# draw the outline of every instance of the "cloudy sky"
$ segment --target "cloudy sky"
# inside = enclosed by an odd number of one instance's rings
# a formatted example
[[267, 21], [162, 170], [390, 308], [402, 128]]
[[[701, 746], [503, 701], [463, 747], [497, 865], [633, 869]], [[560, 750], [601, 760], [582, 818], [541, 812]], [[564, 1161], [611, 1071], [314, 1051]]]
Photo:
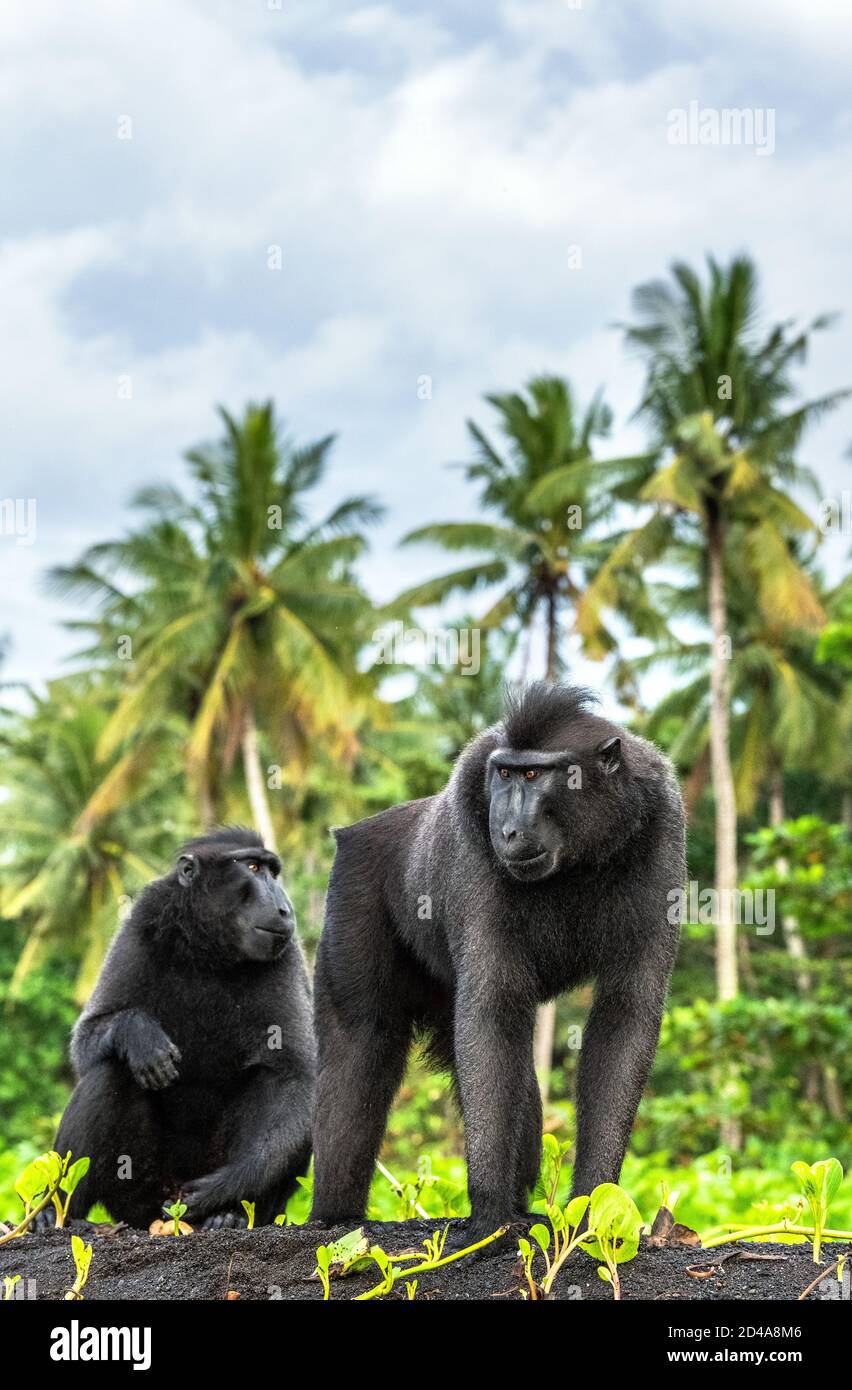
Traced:
[[[749, 250], [760, 264], [768, 316], [807, 320], [826, 308], [843, 311], [838, 327], [819, 336], [801, 380], [808, 395], [852, 383], [852, 305], [850, 299], [852, 120], [848, 103], [852, 13], [834, 0], [608, 0], [399, 0], [395, 4], [313, 0], [7, 0], [0, 12], [0, 90], [4, 209], [0, 233], [2, 498], [37, 499], [37, 533], [32, 546], [0, 534], [0, 630], [12, 635], [4, 677], [37, 682], [60, 672], [75, 641], [58, 626], [66, 610], [42, 590], [42, 571], [128, 524], [127, 498], [142, 481], [181, 478], [181, 450], [216, 433], [214, 406], [273, 396], [297, 438], [339, 431], [333, 466], [317, 509], [352, 491], [378, 493], [389, 509], [363, 574], [378, 597], [446, 563], [434, 554], [395, 551], [395, 541], [410, 526], [476, 513], [475, 498], [449, 461], [466, 458], [465, 417], [489, 421], [482, 392], [517, 387], [537, 371], [568, 373], [584, 398], [603, 382], [618, 419], [611, 451], [642, 445], [631, 416], [641, 375], [611, 325], [628, 316], [630, 289], [677, 259]], [[774, 149], [670, 144], [668, 114], [690, 106], [774, 110]], [[817, 469], [828, 497], [848, 488], [852, 403], [807, 438], [803, 458]], [[828, 567], [839, 573], [845, 542], [828, 547]], [[281, 270], [269, 269], [269, 247], [281, 247]], [[422, 376], [432, 377], [432, 400], [417, 395]]]

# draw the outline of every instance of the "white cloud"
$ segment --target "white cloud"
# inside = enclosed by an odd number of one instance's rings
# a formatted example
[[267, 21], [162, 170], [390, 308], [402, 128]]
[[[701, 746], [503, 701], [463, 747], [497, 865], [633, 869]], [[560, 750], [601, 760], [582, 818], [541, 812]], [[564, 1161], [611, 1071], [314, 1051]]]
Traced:
[[[640, 436], [629, 420], [640, 376], [609, 324], [628, 315], [630, 289], [671, 262], [748, 248], [761, 264], [771, 317], [804, 316], [843, 304], [852, 236], [852, 205], [846, 183], [852, 132], [841, 107], [828, 107], [815, 135], [790, 93], [778, 114], [777, 153], [759, 160], [750, 149], [673, 148], [666, 143], [666, 112], [694, 97], [743, 104], [769, 44], [778, 70], [813, 88], [834, 71], [849, 36], [833, 12], [773, 4], [778, 23], [768, 38], [748, 6], [712, 6], [714, 45], [698, 9], [656, 0], [630, 23], [608, 6], [504, 2], [484, 36], [463, 40], [423, 6], [406, 13], [385, 4], [320, 6], [293, 0], [280, 12], [187, 0], [97, 0], [82, 8], [44, 1], [8, 5], [0, 18], [2, 76], [16, 120], [5, 106], [3, 148], [14, 157], [14, 237], [0, 251], [6, 341], [0, 372], [0, 404], [8, 426], [1, 494], [39, 495], [44, 521], [25, 566], [0, 543], [0, 566], [16, 592], [14, 675], [43, 674], [56, 668], [55, 641], [45, 624], [59, 610], [34, 597], [30, 624], [21, 595], [34, 592], [35, 570], [126, 524], [121, 502], [145, 478], [178, 474], [181, 450], [216, 430], [213, 405], [272, 395], [302, 438], [340, 430], [333, 474], [321, 502], [367, 487], [392, 507], [367, 572], [372, 588], [386, 595], [401, 583], [402, 565], [426, 574], [436, 557], [392, 550], [397, 535], [425, 519], [476, 511], [475, 498], [445, 461], [465, 457], [464, 417], [488, 418], [481, 392], [518, 386], [535, 371], [566, 371], [585, 398], [602, 382], [619, 414], [613, 449], [634, 448]], [[852, 377], [852, 322], [819, 342], [802, 381], [814, 394]], [[851, 425], [849, 409], [813, 435], [807, 452], [836, 489]], [[116, 140], [116, 120], [124, 112], [133, 116], [133, 141]], [[433, 400], [417, 400], [417, 376], [433, 376]], [[284, 248], [280, 274], [265, 266], [270, 244]], [[653, 58], [657, 25], [670, 36], [665, 57]], [[117, 399], [117, 377], [133, 379], [133, 401]], [[580, 244], [584, 268], [572, 271], [568, 248]]]

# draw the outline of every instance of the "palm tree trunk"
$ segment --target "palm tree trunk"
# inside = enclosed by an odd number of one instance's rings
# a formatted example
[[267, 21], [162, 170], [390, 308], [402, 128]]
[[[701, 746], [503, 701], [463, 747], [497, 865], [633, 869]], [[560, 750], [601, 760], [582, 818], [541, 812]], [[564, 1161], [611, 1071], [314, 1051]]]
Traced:
[[198, 810], [203, 830], [207, 832], [213, 830], [217, 823], [217, 819], [210, 782], [207, 770], [203, 769], [201, 775], [197, 793], [198, 803]]
[[720, 517], [711, 514], [708, 522], [709, 618], [712, 636], [710, 680], [711, 690], [710, 722], [711, 770], [715, 807], [715, 883], [717, 904], [716, 953], [717, 998], [721, 1001], [733, 1000], [738, 991], [736, 932], [733, 907], [737, 876], [736, 840], [737, 832], [737, 815], [729, 742], [729, 718], [730, 696], [726, 644], [728, 640], [726, 602], [723, 568], [723, 530]]
[[[782, 926], [785, 945], [790, 956], [798, 965], [795, 978], [798, 992], [802, 997], [808, 997], [812, 983], [811, 974], [807, 967], [807, 952], [797, 918], [789, 913], [782, 917]], [[769, 803], [770, 825], [776, 828], [782, 824], [785, 818], [783, 779], [780, 769], [774, 768], [771, 777]], [[786, 877], [789, 865], [782, 856], [775, 863], [780, 878]]]
[[276, 847], [275, 836], [269, 804], [263, 779], [258, 746], [258, 735], [253, 706], [248, 701], [245, 711], [241, 743], [247, 793], [255, 829], [259, 832], [265, 846], [274, 851]]
[[[737, 876], [736, 846], [737, 820], [734, 784], [730, 755], [729, 734], [730, 693], [727, 660], [727, 617], [723, 562], [724, 535], [721, 518], [712, 511], [708, 519], [708, 603], [711, 632], [710, 703], [710, 739], [711, 773], [715, 807], [716, 970], [717, 996], [720, 1003], [734, 999], [738, 992], [737, 933], [733, 907]], [[735, 1115], [722, 1115], [720, 1122], [720, 1145], [729, 1152], [737, 1152], [743, 1143], [740, 1120]], [[723, 1097], [728, 1088], [722, 1069], [716, 1078], [717, 1093]]]
[[546, 683], [553, 683], [556, 678], [557, 650], [558, 640], [557, 607], [557, 601], [555, 592], [550, 592], [547, 597], [547, 664], [545, 678]]

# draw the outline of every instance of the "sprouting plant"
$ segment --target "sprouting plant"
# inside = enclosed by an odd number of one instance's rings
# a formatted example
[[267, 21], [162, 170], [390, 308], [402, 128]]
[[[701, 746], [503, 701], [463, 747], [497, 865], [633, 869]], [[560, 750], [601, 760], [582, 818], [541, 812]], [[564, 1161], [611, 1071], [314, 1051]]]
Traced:
[[448, 1255], [444, 1253], [449, 1226], [445, 1226], [443, 1230], [436, 1230], [423, 1243], [423, 1249], [410, 1249], [399, 1253], [389, 1254], [377, 1245], [371, 1245], [362, 1228], [357, 1228], [329, 1246], [320, 1246], [316, 1252], [317, 1263], [315, 1273], [323, 1285], [325, 1300], [330, 1297], [330, 1278], [361, 1272], [372, 1264], [377, 1266], [381, 1275], [381, 1282], [366, 1292], [357, 1296], [358, 1301], [367, 1300], [390, 1293], [398, 1280], [404, 1277], [407, 1285], [417, 1285], [411, 1276], [442, 1267], [486, 1246], [505, 1233], [507, 1227], [503, 1227], [476, 1244]]
[[[82, 1157], [72, 1163], [72, 1156], [69, 1150], [62, 1162], [62, 1171], [58, 1184], [58, 1190], [53, 1190], [52, 1199], [56, 1213], [56, 1229], [64, 1228], [72, 1195], [81, 1180], [89, 1170], [90, 1164], [90, 1157]], [[60, 1196], [60, 1191], [65, 1197], [64, 1203]]]
[[92, 1257], [92, 1244], [87, 1244], [77, 1235], [71, 1235], [72, 1251], [76, 1273], [75, 1282], [65, 1296], [66, 1300], [83, 1300], [82, 1290], [87, 1281]]
[[[53, 1200], [57, 1214], [57, 1225], [63, 1224], [71, 1194], [88, 1167], [89, 1159], [81, 1159], [72, 1165], [70, 1151], [63, 1160], [56, 1151], [48, 1151], [30, 1162], [16, 1179], [15, 1189], [24, 1206], [24, 1217], [13, 1230], [0, 1237], [0, 1244], [24, 1234], [33, 1220]], [[66, 1202], [62, 1203], [58, 1196], [61, 1187], [67, 1194]]]
[[[436, 1232], [424, 1242], [425, 1258], [416, 1250], [391, 1257], [377, 1246], [370, 1247], [369, 1255], [377, 1264], [382, 1272], [382, 1281], [364, 1293], [357, 1295], [356, 1301], [366, 1301], [389, 1294], [398, 1280], [404, 1277], [407, 1285], [413, 1276], [441, 1268], [485, 1247], [505, 1234], [507, 1227], [502, 1227], [480, 1241], [448, 1255], [443, 1254], [448, 1227], [442, 1233]], [[399, 1262], [414, 1260], [414, 1265], [405, 1267]]]
[[172, 1220], [173, 1224], [173, 1234], [179, 1237], [182, 1233], [181, 1227], [182, 1223], [181, 1219], [185, 1214], [187, 1210], [187, 1206], [178, 1200], [168, 1206], [163, 1207], [164, 1214]]
[[620, 1299], [620, 1284], [617, 1265], [630, 1261], [637, 1253], [642, 1222], [641, 1214], [630, 1196], [616, 1184], [605, 1183], [597, 1186], [592, 1192], [588, 1208], [588, 1229], [578, 1242], [587, 1253], [600, 1262], [598, 1272], [601, 1278], [612, 1285], [614, 1299]]
[[802, 1161], [793, 1162], [791, 1169], [798, 1179], [813, 1220], [813, 1258], [816, 1263], [820, 1262], [822, 1236], [827, 1223], [830, 1205], [842, 1182], [843, 1170], [838, 1160], [832, 1157], [810, 1165]]
[[375, 1294], [379, 1297], [390, 1292], [393, 1287], [395, 1279], [402, 1272], [399, 1266], [395, 1266], [391, 1257], [380, 1247], [375, 1245], [370, 1248], [369, 1255], [378, 1267], [382, 1277], [380, 1284], [376, 1286]]
[[413, 1280], [407, 1280], [406, 1285], [407, 1301], [414, 1301], [417, 1288], [417, 1279]]
[[280, 1213], [274, 1217], [273, 1225], [284, 1227], [287, 1223], [287, 1218], [286, 1213]]
[[449, 1230], [448, 1224], [441, 1233], [436, 1230], [431, 1237], [427, 1237], [423, 1242], [427, 1255], [427, 1259], [437, 1261], [441, 1259]]
[[[564, 1209], [556, 1205], [547, 1205], [550, 1230], [540, 1222], [531, 1227], [529, 1234], [543, 1255], [545, 1263], [545, 1276], [540, 1287], [545, 1297], [549, 1296], [558, 1273], [571, 1253], [577, 1248], [581, 1241], [580, 1227], [589, 1206], [589, 1197], [579, 1196], [571, 1200]], [[528, 1286], [531, 1299], [538, 1299], [538, 1290], [534, 1280]], [[551, 1231], [553, 1248], [551, 1254]]]
[[363, 1227], [359, 1227], [327, 1246], [319, 1246], [316, 1251], [317, 1266], [314, 1271], [323, 1285], [325, 1301], [330, 1298], [330, 1280], [332, 1272], [344, 1275], [353, 1271], [359, 1264], [369, 1263], [370, 1245], [364, 1234]]
[[553, 1134], [548, 1133], [543, 1136], [541, 1168], [535, 1192], [535, 1199], [545, 1203], [547, 1209], [557, 1206], [558, 1188], [565, 1156], [571, 1147], [570, 1141], [559, 1142]]
[[316, 1251], [316, 1257], [317, 1263], [315, 1271], [319, 1278], [323, 1288], [324, 1301], [328, 1301], [330, 1297], [330, 1269], [332, 1261], [331, 1251], [328, 1246], [319, 1246]]
[[522, 1274], [527, 1287], [521, 1290], [521, 1297], [537, 1301], [539, 1296], [539, 1287], [532, 1274], [532, 1267], [536, 1252], [532, 1244], [528, 1240], [521, 1238], [518, 1243], [522, 1266]]
[[21, 1279], [20, 1275], [3, 1276], [3, 1282], [4, 1288], [3, 1301], [12, 1301], [14, 1298], [14, 1290], [15, 1286]]
[[256, 1204], [243, 1199], [241, 1204], [246, 1213], [247, 1219], [247, 1229], [253, 1230], [255, 1226]]

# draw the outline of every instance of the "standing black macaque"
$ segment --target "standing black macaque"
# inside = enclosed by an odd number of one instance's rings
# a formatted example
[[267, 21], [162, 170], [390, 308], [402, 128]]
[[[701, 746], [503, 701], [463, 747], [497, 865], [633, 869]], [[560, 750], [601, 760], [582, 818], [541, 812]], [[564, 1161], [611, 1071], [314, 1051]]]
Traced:
[[669, 763], [655, 747], [586, 710], [593, 696], [577, 688], [536, 684], [509, 700], [503, 722], [469, 744], [442, 794], [399, 806], [337, 832], [337, 851], [315, 973], [315, 1017], [319, 1046], [318, 1092], [314, 1123], [315, 1177], [313, 1219], [329, 1223], [362, 1217], [377, 1153], [414, 1034], [425, 1034], [433, 1060], [451, 1071], [463, 1110], [473, 1239], [525, 1213], [540, 1165], [541, 1105], [532, 1057], [536, 1005], [593, 978], [597, 983], [579, 1065], [575, 1194], [585, 1194], [602, 1181], [617, 1181], [639, 1100], [653, 1060], [679, 931], [675, 892], [685, 884], [684, 817], [680, 793]]
[[114, 1219], [143, 1227], [162, 1215], [162, 1205], [182, 1193], [188, 1220], [208, 1227], [245, 1224], [241, 1199], [255, 1201], [257, 1222], [271, 1222], [308, 1167], [315, 1070], [310, 994], [291, 903], [278, 880], [280, 864], [254, 831], [227, 828], [186, 844], [170, 874], [146, 887], [113, 943], [94, 993], [74, 1030], [71, 1052], [79, 1081], [60, 1124], [56, 1150], [92, 1158], [90, 1169], [71, 1199], [71, 1215], [84, 1217], [94, 1201], [104, 1203]]

